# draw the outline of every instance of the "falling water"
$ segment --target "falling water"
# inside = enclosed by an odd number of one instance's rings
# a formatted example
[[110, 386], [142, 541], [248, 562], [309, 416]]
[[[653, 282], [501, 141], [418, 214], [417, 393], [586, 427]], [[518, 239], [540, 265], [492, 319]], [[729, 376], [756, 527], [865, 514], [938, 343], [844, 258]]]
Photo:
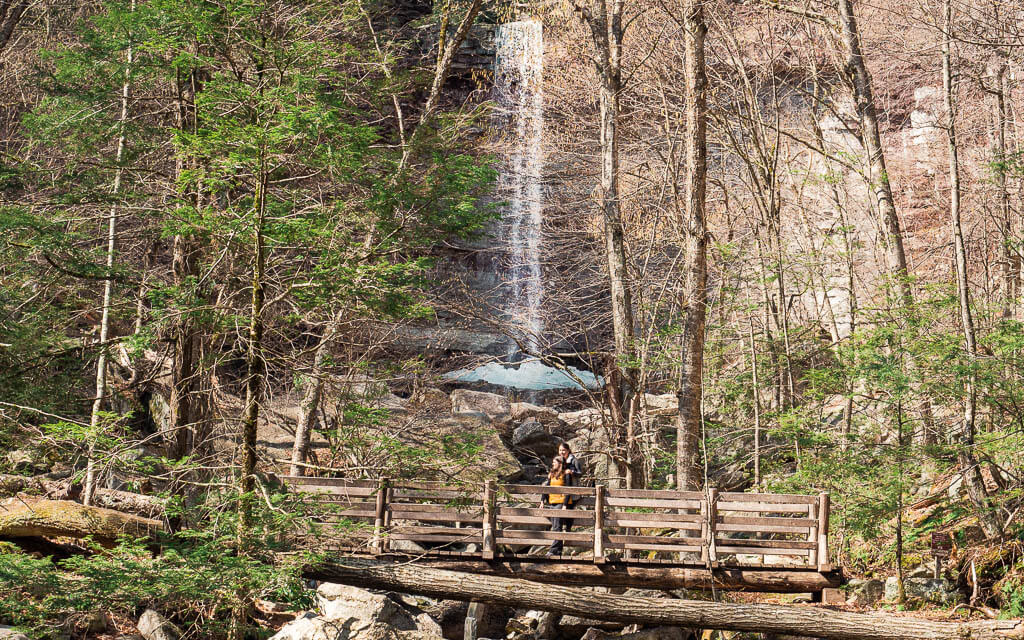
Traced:
[[[542, 186], [544, 117], [543, 108], [543, 51], [542, 26], [539, 21], [526, 20], [500, 24], [495, 31], [496, 55], [494, 81], [494, 96], [497, 104], [495, 128], [501, 134], [502, 162], [499, 173], [500, 198], [508, 203], [502, 211], [499, 239], [506, 252], [504, 272], [509, 282], [503, 312], [519, 334], [527, 352], [539, 353], [544, 326], [541, 309], [544, 296], [540, 252], [543, 218], [544, 191]], [[507, 354], [509, 361], [521, 361], [515, 366], [493, 362], [475, 368], [450, 372], [446, 377], [462, 382], [482, 381], [497, 385], [532, 390], [596, 387], [601, 381], [591, 372], [569, 367], [564, 370], [553, 368], [537, 360], [524, 361], [518, 345], [513, 345]]]
[[[543, 68], [543, 50], [542, 27], [540, 21], [526, 20], [498, 25], [495, 36], [496, 48], [494, 94], [497, 105], [498, 128], [503, 134], [506, 151], [498, 185], [507, 204], [502, 213], [501, 239], [508, 252], [507, 269], [510, 291], [504, 310], [512, 323], [520, 332], [528, 351], [537, 353], [543, 328], [541, 312], [543, 293], [540, 258], [540, 246], [543, 218], [543, 133], [544, 125], [542, 76]], [[511, 360], [519, 355], [517, 345], [512, 345], [508, 354]]]

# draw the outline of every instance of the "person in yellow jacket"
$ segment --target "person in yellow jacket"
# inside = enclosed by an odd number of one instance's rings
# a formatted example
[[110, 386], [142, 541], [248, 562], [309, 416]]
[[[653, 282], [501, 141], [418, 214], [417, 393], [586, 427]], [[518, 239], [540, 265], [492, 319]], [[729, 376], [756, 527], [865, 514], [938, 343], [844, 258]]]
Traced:
[[[568, 472], [567, 465], [562, 457], [558, 456], [553, 459], [550, 471], [544, 485], [553, 487], [574, 486], [574, 474]], [[574, 496], [558, 493], [549, 493], [544, 495], [546, 504], [553, 508], [572, 509], [574, 505]], [[557, 517], [552, 517], [551, 532], [570, 532], [573, 524], [573, 518]], [[562, 555], [563, 540], [553, 540], [546, 556]]]

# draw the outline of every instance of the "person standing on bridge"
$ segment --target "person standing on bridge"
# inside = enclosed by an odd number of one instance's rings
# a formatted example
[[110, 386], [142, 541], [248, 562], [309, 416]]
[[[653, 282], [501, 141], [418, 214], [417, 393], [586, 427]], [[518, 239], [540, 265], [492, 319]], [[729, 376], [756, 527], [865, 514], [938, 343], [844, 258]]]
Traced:
[[[550, 471], [544, 485], [553, 487], [574, 486], [574, 473], [569, 472], [564, 458], [558, 456], [553, 459]], [[549, 493], [545, 495], [547, 504], [555, 508], [566, 509], [572, 509], [574, 504], [573, 496], [559, 493]], [[553, 517], [550, 531], [555, 532], [570, 532], [573, 524], [573, 518]], [[563, 540], [553, 540], [546, 555], [549, 557], [562, 554], [563, 546]]]
[[582, 477], [582, 471], [578, 459], [571, 451], [569, 444], [564, 441], [560, 441], [558, 448], [558, 456], [564, 460], [566, 473], [572, 475], [572, 486], [578, 486]]

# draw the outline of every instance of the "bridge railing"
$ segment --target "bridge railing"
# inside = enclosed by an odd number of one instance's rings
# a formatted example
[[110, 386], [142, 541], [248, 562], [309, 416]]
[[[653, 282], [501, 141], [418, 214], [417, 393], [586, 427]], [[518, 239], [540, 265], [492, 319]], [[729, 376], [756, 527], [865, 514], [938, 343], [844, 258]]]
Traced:
[[[531, 549], [557, 541], [578, 551], [572, 558], [587, 558], [598, 564], [619, 558], [713, 566], [773, 567], [790, 566], [830, 571], [828, 544], [829, 494], [809, 495], [719, 492], [715, 488], [705, 492], [611, 489], [604, 487], [554, 487], [487, 482], [482, 486], [459, 486], [433, 482], [369, 481], [285, 476], [282, 480], [295, 492], [325, 507], [320, 516], [321, 521], [362, 521], [372, 525], [362, 543], [378, 554], [407, 548], [410, 541], [432, 553], [470, 554], [488, 560], [501, 556], [533, 556]], [[543, 504], [544, 494], [570, 496], [574, 505], [569, 509]], [[572, 518], [572, 531], [550, 531], [551, 518]]]

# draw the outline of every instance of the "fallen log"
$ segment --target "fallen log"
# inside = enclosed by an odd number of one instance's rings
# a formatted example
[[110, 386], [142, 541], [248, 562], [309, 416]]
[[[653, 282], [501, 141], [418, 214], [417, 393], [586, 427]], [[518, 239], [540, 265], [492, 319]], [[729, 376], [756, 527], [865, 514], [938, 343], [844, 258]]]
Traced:
[[165, 513], [165, 500], [154, 496], [111, 489], [97, 488], [93, 496], [96, 505], [105, 508], [136, 515], [152, 518], [162, 517]]
[[[842, 640], [999, 640], [1024, 637], [1024, 625], [1021, 620], [957, 622], [939, 622], [915, 618], [854, 613], [804, 605], [739, 604], [661, 598], [642, 598], [595, 592], [584, 588], [542, 584], [510, 578], [469, 574], [372, 559], [347, 558], [311, 565], [302, 572], [307, 578], [371, 588], [379, 588], [440, 598], [473, 601], [542, 610], [593, 618], [640, 624], [795, 635]], [[649, 584], [647, 588], [659, 588], [657, 584]]]
[[8, 538], [31, 537], [67, 537], [78, 538], [91, 537], [102, 543], [113, 543], [121, 535], [136, 537], [151, 537], [164, 528], [160, 521], [102, 508], [83, 505], [75, 502], [59, 500], [30, 500], [10, 499], [0, 502], [0, 537]]
[[[842, 574], [837, 570], [822, 572], [805, 569], [761, 569], [719, 568], [712, 571], [700, 568], [664, 566], [643, 566], [614, 563], [598, 565], [588, 560], [559, 562], [499, 559], [485, 563], [475, 560], [435, 557], [425, 557], [416, 559], [417, 566], [462, 572], [521, 579], [536, 582], [565, 585], [648, 588], [655, 584], [660, 589], [692, 589], [770, 593], [809, 593], [842, 586]], [[400, 562], [408, 559], [397, 555], [394, 560]]]

